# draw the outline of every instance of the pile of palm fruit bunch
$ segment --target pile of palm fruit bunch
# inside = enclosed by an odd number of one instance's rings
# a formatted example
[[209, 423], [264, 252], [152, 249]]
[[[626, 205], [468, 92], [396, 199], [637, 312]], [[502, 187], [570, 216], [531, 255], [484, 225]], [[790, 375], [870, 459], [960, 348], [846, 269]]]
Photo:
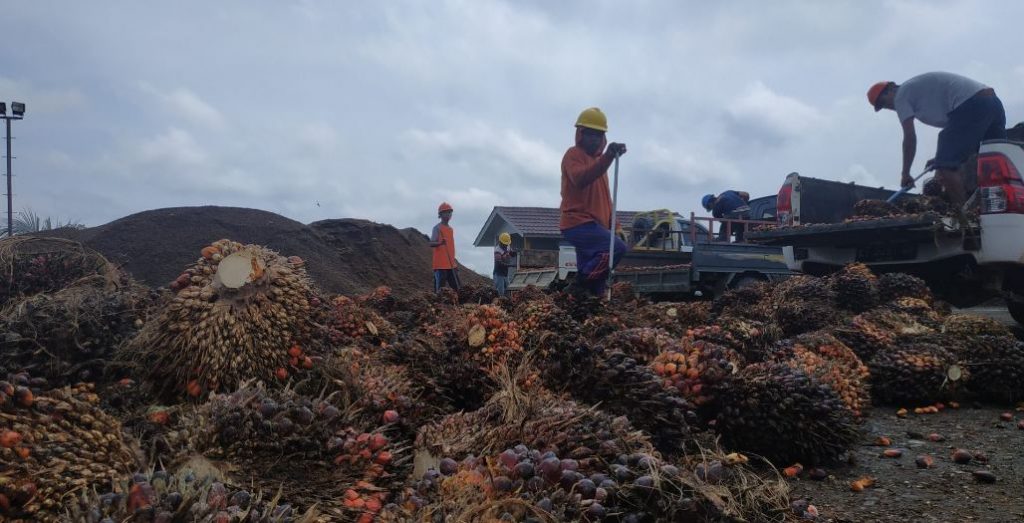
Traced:
[[116, 419], [99, 409], [100, 401], [91, 383], [48, 390], [44, 380], [17, 373], [0, 382], [0, 519], [43, 521], [63, 521], [64, 498], [69, 492], [108, 488], [111, 480], [136, 470], [139, 465], [139, 458], [130, 440], [122, 434], [120, 424]]
[[679, 343], [679, 338], [671, 335], [665, 329], [650, 327], [640, 327], [613, 332], [602, 338], [598, 343], [608, 350], [622, 352], [644, 363], [649, 363], [664, 352], [676, 349]]
[[852, 220], [867, 218], [885, 218], [901, 214], [900, 209], [895, 205], [884, 200], [865, 199], [856, 202], [853, 208]]
[[345, 296], [336, 296], [330, 303], [330, 309], [326, 316], [322, 325], [326, 331], [327, 339], [332, 345], [343, 345], [364, 342], [376, 345], [385, 344], [395, 336], [396, 332], [394, 327], [384, 318], [371, 308], [365, 307], [357, 301]]
[[57, 238], [44, 238], [21, 236], [16, 236], [0, 240], [0, 268], [2, 272], [0, 286], [0, 307], [5, 306], [11, 301], [41, 293], [48, 293], [62, 289], [83, 278], [117, 278], [117, 269], [100, 254], [76, 242]]
[[932, 213], [939, 215], [948, 215], [953, 210], [946, 200], [938, 196], [926, 194], [922, 195], [905, 195], [892, 203], [882, 200], [867, 199], [858, 201], [854, 206], [852, 216], [844, 221], [850, 222], [907, 216], [911, 216]]
[[877, 284], [878, 297], [879, 303], [884, 305], [900, 298], [914, 298], [931, 303], [934, 299], [925, 281], [915, 276], [903, 273], [885, 273], [878, 277]]
[[636, 310], [636, 321], [646, 327], [654, 327], [662, 329], [675, 336], [682, 336], [690, 329], [707, 324], [710, 319], [711, 302], [696, 302], [687, 304], [669, 303], [655, 303], [643, 305]]
[[200, 258], [183, 272], [171, 285], [173, 295], [169, 296], [121, 352], [126, 360], [137, 362], [149, 382], [160, 385], [164, 392], [197, 397], [212, 391], [232, 391], [244, 380], [255, 379], [285, 381], [292, 375], [309, 369], [313, 362], [307, 343], [311, 332], [309, 321], [313, 288], [300, 258], [282, 256], [273, 251], [257, 245], [245, 245], [228, 240], [220, 240], [202, 249]]

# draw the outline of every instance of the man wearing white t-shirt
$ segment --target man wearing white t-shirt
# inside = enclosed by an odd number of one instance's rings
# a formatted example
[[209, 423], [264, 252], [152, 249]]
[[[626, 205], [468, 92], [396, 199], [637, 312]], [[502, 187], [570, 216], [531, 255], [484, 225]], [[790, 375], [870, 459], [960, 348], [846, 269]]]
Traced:
[[906, 187], [914, 185], [910, 172], [916, 152], [915, 119], [931, 126], [940, 128], [936, 153], [932, 165], [936, 170], [935, 178], [940, 182], [952, 203], [959, 205], [966, 200], [963, 181], [958, 172], [959, 166], [978, 150], [981, 141], [995, 139], [1005, 139], [1005, 112], [1001, 102], [991, 87], [966, 77], [946, 72], [930, 72], [913, 77], [902, 84], [887, 81], [874, 84], [867, 93], [869, 102], [878, 111], [884, 108], [896, 111], [903, 130], [903, 156], [901, 186]]

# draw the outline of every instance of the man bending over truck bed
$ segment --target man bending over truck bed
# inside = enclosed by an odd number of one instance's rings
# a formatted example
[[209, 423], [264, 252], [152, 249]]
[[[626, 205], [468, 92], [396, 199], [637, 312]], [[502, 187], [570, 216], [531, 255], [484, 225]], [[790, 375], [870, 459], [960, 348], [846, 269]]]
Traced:
[[903, 158], [901, 180], [901, 187], [913, 186], [914, 182], [910, 172], [916, 152], [915, 118], [930, 126], [941, 128], [936, 153], [932, 165], [936, 170], [935, 178], [941, 183], [951, 202], [959, 207], [966, 199], [963, 181], [958, 172], [959, 167], [972, 154], [977, 152], [981, 141], [1005, 138], [1005, 112], [1002, 104], [992, 88], [966, 77], [946, 72], [930, 72], [913, 77], [902, 84], [886, 81], [875, 83], [867, 92], [868, 100], [877, 112], [883, 108], [895, 111], [903, 128]]
[[[577, 265], [577, 279], [580, 285], [595, 295], [601, 295], [604, 290], [609, 268], [609, 249], [611, 242], [610, 226], [612, 207], [607, 170], [616, 157], [626, 153], [626, 145], [619, 143], [607, 143], [605, 136], [607, 129], [607, 121], [604, 113], [597, 108], [588, 108], [581, 113], [576, 122], [575, 145], [567, 150], [561, 164], [561, 182], [560, 229], [563, 236], [576, 249]], [[614, 264], [618, 263], [627, 249], [626, 244], [616, 237]]]

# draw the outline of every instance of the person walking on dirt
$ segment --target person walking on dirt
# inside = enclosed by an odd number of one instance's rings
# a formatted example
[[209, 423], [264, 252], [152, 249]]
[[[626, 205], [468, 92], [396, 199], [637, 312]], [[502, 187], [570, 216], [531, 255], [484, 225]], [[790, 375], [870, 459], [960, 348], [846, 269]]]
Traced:
[[517, 254], [511, 247], [511, 238], [510, 234], [506, 232], [502, 232], [498, 237], [494, 249], [494, 268], [492, 276], [496, 290], [499, 296], [505, 296], [508, 282], [508, 271], [512, 258]]
[[[607, 119], [600, 109], [593, 107], [581, 112], [575, 124], [575, 144], [566, 151], [561, 164], [561, 182], [560, 229], [563, 236], [576, 249], [577, 265], [577, 282], [594, 295], [603, 295], [608, 271], [615, 267], [609, 267], [609, 249], [612, 234], [610, 230], [612, 207], [607, 171], [617, 157], [626, 153], [626, 145], [621, 143], [606, 143]], [[625, 243], [616, 237], [614, 259], [615, 264], [620, 261], [627, 248]]]
[[449, 224], [453, 211], [452, 206], [446, 202], [442, 202], [438, 209], [438, 215], [441, 221], [433, 227], [429, 245], [432, 249], [432, 266], [434, 273], [434, 290], [439, 293], [444, 284], [458, 292], [459, 286], [455, 253], [454, 230]]
[[[702, 205], [705, 210], [712, 213], [713, 218], [732, 220], [750, 220], [749, 193], [741, 191], [728, 190], [718, 195], [706, 194], [702, 199]], [[744, 224], [738, 223], [728, 227], [724, 224], [719, 224], [718, 241], [729, 241], [727, 232], [730, 228], [736, 236], [737, 241], [742, 241], [745, 229]]]
[[966, 199], [963, 181], [958, 171], [960, 165], [979, 149], [980, 141], [1005, 138], [1005, 112], [1002, 103], [991, 87], [966, 77], [946, 72], [929, 72], [914, 77], [901, 84], [889, 81], [878, 82], [869, 89], [867, 97], [876, 112], [884, 108], [896, 111], [903, 130], [901, 187], [910, 187], [914, 185], [911, 169], [917, 148], [914, 120], [919, 120], [925, 124], [943, 129], [939, 133], [936, 154], [928, 166], [936, 168], [935, 177], [942, 185], [951, 202], [959, 207]]

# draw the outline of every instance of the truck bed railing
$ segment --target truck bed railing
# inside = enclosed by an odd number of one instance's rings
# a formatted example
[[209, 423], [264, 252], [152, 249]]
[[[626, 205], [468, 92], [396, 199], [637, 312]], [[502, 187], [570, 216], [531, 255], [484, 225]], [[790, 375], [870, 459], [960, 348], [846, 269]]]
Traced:
[[[745, 239], [734, 242], [732, 240], [732, 233], [734, 229], [734, 225], [746, 225], [746, 232], [750, 232], [753, 226], [768, 225], [775, 225], [775, 221], [740, 219], [723, 219], [711, 217], [698, 217], [695, 213], [691, 212], [690, 219], [691, 226], [689, 231], [690, 235], [691, 244], [697, 244], [698, 233], [697, 229], [694, 225], [700, 221], [707, 222], [706, 231], [707, 238], [706, 239], [707, 243], [747, 243]], [[720, 227], [725, 227], [726, 235], [724, 240], [717, 239], [714, 229], [714, 225], [717, 221]]]

